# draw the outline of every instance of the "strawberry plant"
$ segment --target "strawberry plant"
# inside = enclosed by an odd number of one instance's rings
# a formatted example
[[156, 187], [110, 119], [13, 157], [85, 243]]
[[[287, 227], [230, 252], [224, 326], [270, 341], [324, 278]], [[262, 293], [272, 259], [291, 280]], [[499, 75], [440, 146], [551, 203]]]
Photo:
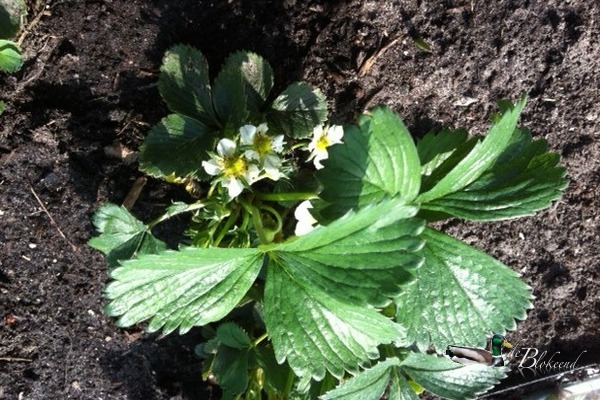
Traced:
[[[140, 169], [152, 176], [185, 185], [197, 202], [172, 204], [160, 218], [144, 224], [124, 208], [110, 203], [99, 208], [93, 220], [100, 234], [89, 244], [105, 253], [111, 270], [105, 312], [124, 328], [148, 320], [147, 330], [183, 334], [200, 325], [207, 339], [196, 350], [205, 360], [205, 378], [212, 377], [221, 386], [224, 398], [269, 399], [296, 398], [352, 399], [415, 399], [422, 389], [453, 399], [471, 398], [495, 385], [505, 374], [505, 368], [462, 366], [428, 351], [441, 354], [449, 343], [481, 345], [489, 332], [516, 328], [515, 319], [524, 319], [532, 297], [528, 286], [509, 268], [492, 257], [428, 225], [447, 218], [488, 221], [532, 215], [558, 199], [566, 185], [565, 170], [558, 165], [559, 157], [517, 123], [526, 99], [514, 103], [502, 102], [486, 136], [469, 136], [464, 130], [432, 132], [415, 142], [397, 114], [380, 106], [359, 117], [355, 124], [328, 125], [325, 97], [304, 83], [294, 83], [278, 95], [272, 95], [273, 77], [269, 64], [256, 54], [241, 51], [230, 56], [213, 82], [209, 80], [207, 62], [199, 51], [187, 46], [176, 46], [165, 55], [158, 88], [172, 113], [152, 129], [140, 150]], [[174, 251], [152, 233], [154, 226], [181, 212], [192, 215], [184, 242]]]

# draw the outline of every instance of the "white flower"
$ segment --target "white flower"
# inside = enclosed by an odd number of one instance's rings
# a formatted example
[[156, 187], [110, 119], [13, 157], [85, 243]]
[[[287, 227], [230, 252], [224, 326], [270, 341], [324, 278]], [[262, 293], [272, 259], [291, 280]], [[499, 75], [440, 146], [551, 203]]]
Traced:
[[308, 149], [311, 153], [307, 161], [313, 160], [316, 169], [322, 169], [323, 167], [321, 161], [328, 158], [328, 153], [327, 148], [335, 144], [342, 143], [342, 139], [344, 132], [343, 127], [338, 125], [328, 126], [319, 125], [313, 129], [313, 137], [311, 142], [308, 146]]
[[312, 215], [308, 209], [314, 208], [308, 199], [299, 204], [294, 212], [294, 215], [298, 222], [297, 222], [295, 230], [295, 235], [298, 236], [306, 235], [315, 228], [314, 224], [318, 222]]
[[249, 163], [237, 152], [237, 147], [235, 142], [229, 139], [221, 139], [217, 146], [217, 155], [211, 155], [210, 161], [203, 161], [202, 165], [207, 174], [214, 176], [221, 175], [221, 185], [227, 189], [230, 197], [235, 198], [240, 194], [246, 185], [250, 185], [258, 179], [259, 174], [259, 170], [257, 166]]
[[280, 169], [282, 164], [281, 159], [275, 154], [283, 151], [284, 135], [271, 136], [267, 135], [268, 127], [264, 122], [257, 127], [252, 125], [246, 125], [240, 128], [241, 144], [251, 147], [243, 153], [248, 160], [254, 160], [258, 161], [265, 171], [265, 176], [275, 181], [281, 177], [281, 173]]

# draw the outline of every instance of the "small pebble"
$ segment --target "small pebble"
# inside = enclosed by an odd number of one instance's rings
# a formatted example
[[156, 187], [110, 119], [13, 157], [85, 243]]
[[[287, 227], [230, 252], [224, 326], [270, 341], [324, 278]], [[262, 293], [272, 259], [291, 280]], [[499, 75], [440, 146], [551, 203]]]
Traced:
[[33, 243], [29, 243], [28, 247], [31, 249], [35, 249], [37, 246], [37, 245]]

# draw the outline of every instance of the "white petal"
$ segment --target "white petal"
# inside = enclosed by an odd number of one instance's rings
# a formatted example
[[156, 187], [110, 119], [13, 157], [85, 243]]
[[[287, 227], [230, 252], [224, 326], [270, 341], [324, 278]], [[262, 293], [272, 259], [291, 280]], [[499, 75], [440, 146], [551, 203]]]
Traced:
[[278, 156], [270, 154], [266, 156], [265, 157], [264, 162], [265, 168], [273, 168], [278, 169], [282, 164], [281, 160]]
[[260, 156], [259, 153], [254, 150], [248, 150], [244, 152], [244, 156], [249, 160], [260, 160]]
[[327, 134], [328, 138], [330, 139], [330, 143], [333, 144], [342, 143], [342, 140], [344, 133], [343, 127], [338, 125], [334, 125], [330, 127], [329, 128]]
[[252, 145], [254, 140], [254, 137], [256, 133], [257, 129], [255, 126], [251, 125], [243, 125], [239, 130], [240, 135], [242, 144], [247, 145]]
[[321, 151], [317, 151], [313, 152], [313, 158], [314, 156], [313, 162], [317, 170], [324, 168], [324, 167], [321, 163], [322, 160], [328, 159], [328, 154], [327, 150], [323, 150]]
[[220, 174], [223, 170], [216, 159], [211, 159], [211, 160], [202, 162], [202, 165], [207, 174], [212, 175], [212, 176]]
[[313, 139], [315, 138], [319, 138], [322, 134], [324, 129], [323, 125], [317, 125], [313, 130]]
[[281, 176], [281, 171], [278, 169], [281, 167], [282, 163], [279, 157], [271, 154], [266, 156], [264, 160], [264, 169], [267, 177], [274, 181], [278, 181]]
[[234, 155], [236, 150], [236, 144], [234, 141], [225, 138], [220, 140], [217, 146], [217, 152], [220, 156], [225, 157], [230, 157]]
[[299, 204], [294, 212], [294, 215], [298, 222], [296, 226], [295, 231], [296, 236], [300, 236], [306, 234], [314, 229], [313, 225], [317, 222], [309, 211], [312, 207], [312, 205], [308, 199]]
[[310, 200], [305, 200], [299, 204], [296, 208], [294, 212], [294, 217], [299, 221], [308, 221], [312, 224], [316, 223], [317, 221], [312, 215], [309, 210], [313, 208], [312, 204], [311, 204]]
[[265, 166], [264, 170], [265, 172], [266, 177], [274, 181], [276, 181], [280, 179], [282, 174], [281, 173], [278, 168], [272, 168]]
[[277, 153], [279, 153], [283, 151], [284, 140], [284, 136], [282, 135], [278, 135], [272, 138], [272, 150]]
[[298, 222], [296, 225], [295, 230], [294, 232], [296, 236], [302, 236], [307, 234], [316, 228], [311, 224], [309, 224], [303, 221], [304, 222]]
[[252, 164], [250, 165], [249, 165], [244, 175], [244, 177], [249, 185], [250, 185], [255, 182], [259, 179], [260, 170], [259, 169], [256, 165]]
[[258, 132], [262, 133], [266, 133], [268, 130], [268, 125], [266, 123], [262, 123], [256, 128]]
[[239, 180], [235, 178], [226, 178], [221, 181], [222, 186], [226, 188], [228, 190], [228, 194], [231, 198], [235, 198], [236, 197], [243, 191], [244, 187], [243, 183]]

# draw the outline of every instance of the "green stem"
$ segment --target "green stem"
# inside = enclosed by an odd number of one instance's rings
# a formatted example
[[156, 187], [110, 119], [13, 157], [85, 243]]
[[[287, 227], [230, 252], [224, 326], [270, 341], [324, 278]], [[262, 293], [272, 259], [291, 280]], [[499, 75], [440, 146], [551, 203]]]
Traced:
[[253, 347], [255, 347], [259, 344], [265, 339], [268, 337], [268, 333], [266, 332], [260, 336], [256, 339], [254, 341], [252, 344]]
[[230, 213], [230, 215], [225, 224], [219, 233], [213, 244], [215, 247], [218, 246], [231, 227], [232, 225], [238, 217], [240, 212], [240, 207], [238, 206], [240, 205], [236, 206], [234, 211]]
[[294, 383], [295, 375], [292, 369], [290, 368], [287, 379], [286, 385], [284, 390], [283, 397], [284, 399], [288, 399]]
[[260, 215], [260, 210], [254, 206], [240, 199], [240, 203], [251, 216], [253, 223], [258, 235], [259, 239], [262, 244], [268, 244], [269, 240], [264, 229]]
[[167, 212], [162, 215], [153, 221], [147, 224], [150, 230], [156, 225], [170, 218], [183, 213], [197, 210], [205, 207], [205, 203], [200, 202], [192, 203], [194, 204], [189, 204], [186, 208], [176, 212]]
[[281, 193], [262, 193], [256, 192], [255, 195], [257, 199], [268, 201], [289, 201], [310, 200], [318, 198], [316, 194], [312, 192], [303, 192]]
[[261, 204], [260, 206], [260, 210], [264, 210], [268, 212], [274, 217], [275, 217], [277, 223], [276, 228], [274, 231], [276, 233], [280, 232], [282, 228], [282, 219], [280, 215], [276, 210], [269, 206]]

